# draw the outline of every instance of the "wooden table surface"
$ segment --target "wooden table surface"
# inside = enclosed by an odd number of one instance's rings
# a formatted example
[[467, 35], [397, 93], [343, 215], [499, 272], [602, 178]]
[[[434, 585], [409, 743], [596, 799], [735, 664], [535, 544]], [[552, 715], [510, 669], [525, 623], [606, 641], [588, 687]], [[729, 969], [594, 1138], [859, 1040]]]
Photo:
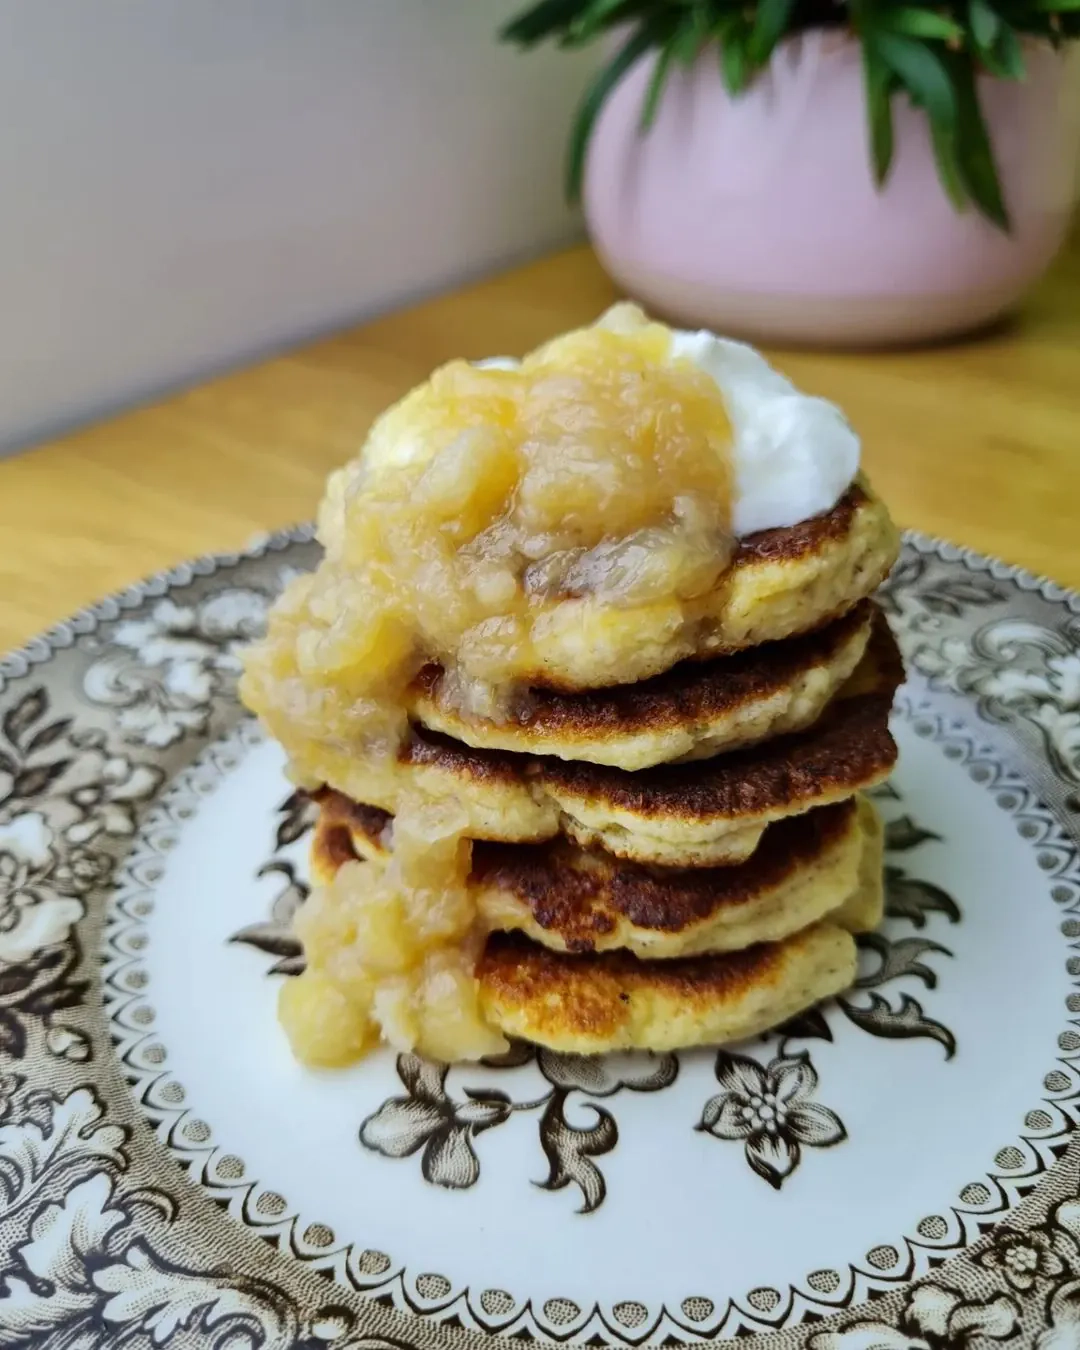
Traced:
[[[519, 353], [560, 330], [592, 320], [615, 296], [590, 251], [581, 247], [325, 340], [0, 462], [0, 651], [7, 650], [79, 607], [144, 575], [198, 553], [237, 548], [259, 531], [311, 517], [328, 471], [356, 450], [373, 416], [446, 358]], [[864, 462], [899, 523], [951, 538], [1080, 588], [1080, 239], [1075, 241], [1014, 323], [974, 340], [917, 352], [864, 354], [769, 353], [800, 386], [839, 402], [864, 440]]]

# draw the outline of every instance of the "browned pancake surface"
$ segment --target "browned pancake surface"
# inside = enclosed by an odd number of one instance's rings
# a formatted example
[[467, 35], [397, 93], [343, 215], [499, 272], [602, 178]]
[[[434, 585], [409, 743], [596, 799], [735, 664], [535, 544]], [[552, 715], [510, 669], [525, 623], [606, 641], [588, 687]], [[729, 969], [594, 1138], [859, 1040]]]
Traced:
[[707, 821], [748, 817], [854, 792], [884, 777], [896, 762], [896, 746], [888, 728], [888, 714], [904, 673], [900, 653], [885, 617], [878, 611], [864, 664], [818, 722], [807, 730], [707, 760], [660, 766], [634, 773], [589, 763], [468, 748], [450, 738], [419, 730], [402, 755], [406, 763], [436, 767], [475, 786], [529, 783], [567, 805], [577, 801], [587, 803], [591, 812], [607, 808], [638, 817]]
[[489, 935], [476, 973], [493, 993], [538, 1010], [549, 1004], [553, 994], [559, 1003], [551, 1009], [551, 1023], [601, 1035], [610, 1035], [617, 1023], [617, 1005], [635, 994], [655, 992], [658, 987], [688, 1009], [738, 997], [741, 993], [776, 981], [782, 968], [782, 944], [762, 944], [739, 952], [664, 961], [642, 961], [628, 952], [616, 951], [589, 955], [588, 959], [544, 948], [518, 933], [502, 932]]
[[832, 925], [821, 923], [781, 941], [721, 955], [646, 962], [621, 951], [579, 957], [550, 951], [516, 934], [500, 933], [489, 936], [477, 969], [481, 1001], [487, 1019], [505, 1032], [564, 1052], [588, 1054], [617, 1049], [670, 1049], [703, 1044], [720, 1044], [756, 1035], [846, 987], [856, 975], [856, 949], [851, 935]]
[[592, 951], [599, 935], [615, 930], [614, 915], [621, 915], [637, 928], [676, 933], [690, 928], [725, 908], [742, 905], [781, 885], [850, 829], [857, 811], [854, 799], [772, 825], [749, 861], [738, 866], [687, 870], [642, 866], [594, 850], [580, 849], [561, 840], [544, 845], [476, 844], [473, 856], [473, 878], [479, 883], [500, 888], [525, 903], [540, 927], [557, 932], [570, 951]]
[[[758, 905], [813, 866], [823, 866], [835, 844], [848, 846], [858, 826], [857, 799], [851, 799], [775, 823], [767, 829], [757, 850], [747, 862], [729, 867], [685, 869], [640, 865], [620, 859], [600, 849], [579, 847], [561, 839], [542, 844], [499, 844], [479, 841], [474, 844], [470, 884], [482, 892], [512, 897], [559, 946], [573, 952], [593, 951], [626, 922], [641, 934], [687, 935], [723, 911]], [[393, 817], [376, 808], [352, 802], [341, 794], [326, 789], [316, 796], [321, 810], [312, 843], [313, 871], [317, 879], [328, 879], [347, 861], [385, 854], [386, 829]], [[841, 904], [843, 893], [827, 896], [818, 913]]]
[[731, 562], [733, 567], [759, 562], [792, 562], [801, 560], [819, 551], [827, 543], [848, 537], [857, 511], [870, 503], [871, 498], [860, 482], [856, 481], [832, 509], [794, 525], [763, 530], [743, 537]]
[[888, 727], [887, 710], [876, 696], [849, 700], [812, 729], [752, 749], [686, 765], [662, 766], [632, 775], [595, 766], [546, 761], [535, 775], [561, 798], [587, 800], [594, 811], [602, 804], [638, 816], [707, 820], [756, 815], [820, 797], [827, 798], [863, 787], [889, 770], [896, 760], [896, 747]]
[[[825, 664], [860, 631], [875, 610], [872, 601], [863, 601], [841, 618], [810, 633], [705, 661], [686, 661], [663, 674], [635, 684], [571, 693], [536, 687], [529, 691], [514, 719], [517, 726], [542, 734], [621, 735], [706, 723], [786, 689], [806, 670]], [[417, 690], [428, 698], [438, 701], [444, 676], [439, 667], [426, 667], [417, 680]]]

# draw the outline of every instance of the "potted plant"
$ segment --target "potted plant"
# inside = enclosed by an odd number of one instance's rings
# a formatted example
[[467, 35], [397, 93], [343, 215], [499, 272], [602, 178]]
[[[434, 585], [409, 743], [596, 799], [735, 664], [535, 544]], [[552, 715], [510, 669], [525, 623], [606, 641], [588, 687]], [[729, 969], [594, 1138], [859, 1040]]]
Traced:
[[582, 101], [571, 136], [567, 178], [571, 197], [581, 196], [593, 241], [606, 268], [628, 291], [670, 318], [766, 340], [842, 344], [883, 344], [946, 336], [983, 324], [1008, 310], [1050, 263], [1065, 235], [1076, 195], [1080, 140], [1080, 71], [1072, 38], [1080, 35], [1080, 0], [562, 0], [541, 0], [509, 23], [502, 36], [527, 47], [551, 38], [571, 48], [608, 35], [613, 47]]

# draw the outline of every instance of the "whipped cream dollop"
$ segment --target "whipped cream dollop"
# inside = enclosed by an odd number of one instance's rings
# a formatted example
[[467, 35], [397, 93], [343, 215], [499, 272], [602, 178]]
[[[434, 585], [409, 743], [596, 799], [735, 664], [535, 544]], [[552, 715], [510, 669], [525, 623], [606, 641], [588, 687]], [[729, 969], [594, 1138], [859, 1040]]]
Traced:
[[832, 508], [846, 492], [860, 467], [860, 440], [838, 407], [824, 399], [804, 394], [751, 346], [704, 331], [695, 332], [675, 331], [671, 354], [688, 358], [715, 381], [724, 399], [733, 430], [732, 460], [734, 479], [732, 521], [735, 534], [740, 537], [765, 529], [791, 526]]
[[[824, 399], [804, 394], [750, 345], [718, 336], [710, 331], [672, 330], [671, 358], [687, 358], [715, 381], [725, 402], [733, 433], [731, 452], [733, 477], [732, 528], [738, 538], [766, 529], [788, 527], [831, 509], [842, 497], [859, 471], [860, 440], [838, 407]], [[515, 369], [520, 363], [512, 357], [497, 357], [474, 363], [481, 369]]]

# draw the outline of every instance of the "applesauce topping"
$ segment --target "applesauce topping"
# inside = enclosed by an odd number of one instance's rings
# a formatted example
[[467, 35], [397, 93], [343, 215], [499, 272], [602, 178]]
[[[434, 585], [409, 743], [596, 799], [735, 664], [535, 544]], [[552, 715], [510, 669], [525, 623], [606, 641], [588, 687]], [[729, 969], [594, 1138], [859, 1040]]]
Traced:
[[506, 1049], [504, 1038], [485, 1024], [478, 1006], [473, 971], [483, 940], [467, 885], [472, 846], [463, 836], [464, 818], [452, 805], [417, 801], [406, 804], [393, 823], [390, 855], [386, 862], [345, 861], [328, 884], [316, 886], [296, 917], [296, 931], [304, 946], [308, 969], [282, 987], [279, 1012], [298, 1058], [311, 1064], [338, 1065], [359, 1057], [383, 1037], [398, 1048], [416, 1048], [439, 1060], [474, 1059]]
[[[424, 664], [439, 663], [446, 673], [441, 694], [467, 715], [504, 718], [528, 685], [572, 679], [575, 644], [589, 643], [592, 668], [614, 685], [633, 678], [641, 614], [675, 631], [692, 621], [694, 600], [712, 589], [732, 556], [730, 424], [717, 383], [685, 357], [673, 357], [671, 331], [620, 305], [599, 324], [552, 341], [509, 370], [449, 363], [377, 421], [360, 456], [332, 477], [318, 522], [326, 557], [314, 573], [292, 582], [271, 614], [267, 636], [247, 654], [241, 695], [286, 748], [297, 781], [317, 785], [317, 765], [327, 752], [361, 761], [370, 775], [392, 775], [397, 753], [408, 733], [407, 689]], [[477, 1007], [473, 966], [482, 940], [467, 885], [471, 849], [461, 808], [413, 794], [397, 797], [389, 861], [344, 864], [331, 884], [315, 891], [297, 918], [309, 968], [283, 989], [280, 1015], [300, 1059], [336, 1064], [355, 1058], [379, 1038], [444, 1059], [475, 1058], [500, 1047]], [[571, 602], [588, 599], [588, 623]]]

